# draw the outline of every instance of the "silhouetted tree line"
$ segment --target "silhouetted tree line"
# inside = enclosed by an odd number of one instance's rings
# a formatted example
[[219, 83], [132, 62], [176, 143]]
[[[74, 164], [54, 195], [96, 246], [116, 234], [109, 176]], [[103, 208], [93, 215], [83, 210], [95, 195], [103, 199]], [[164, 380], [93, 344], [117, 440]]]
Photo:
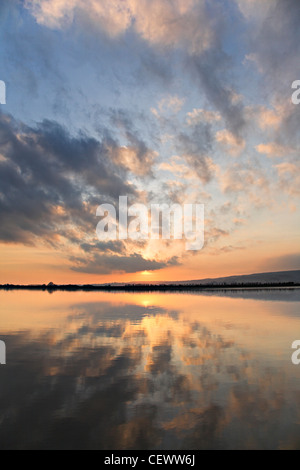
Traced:
[[295, 288], [300, 287], [300, 283], [289, 282], [283, 283], [261, 283], [257, 282], [253, 283], [237, 283], [229, 284], [225, 283], [211, 284], [161, 284], [157, 285], [147, 284], [106, 285], [97, 286], [93, 285], [56, 285], [51, 282], [47, 285], [14, 285], [10, 284], [0, 285], [0, 290], [21, 290], [44, 291], [52, 292], [59, 291], [90, 291], [133, 292], [156, 292], [187, 291], [192, 291], [230, 289], [261, 289], [284, 288]]

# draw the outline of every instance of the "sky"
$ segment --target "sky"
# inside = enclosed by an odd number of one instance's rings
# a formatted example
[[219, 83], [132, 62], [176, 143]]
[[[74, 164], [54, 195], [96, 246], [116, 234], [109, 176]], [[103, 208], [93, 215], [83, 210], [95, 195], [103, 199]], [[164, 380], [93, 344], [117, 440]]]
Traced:
[[[6, 83], [6, 105], [0, 105], [0, 283], [85, 283], [187, 280], [243, 274], [300, 269], [299, 228], [300, 174], [299, 170], [300, 106], [292, 103], [292, 83], [300, 78], [300, 2], [296, 0], [2, 0], [0, 6], [0, 79]], [[127, 196], [130, 204], [169, 204], [203, 204], [205, 208], [205, 243], [201, 250], [187, 251], [185, 240], [120, 240], [100, 241], [97, 237], [97, 206], [110, 203], [118, 210], [119, 196]]]

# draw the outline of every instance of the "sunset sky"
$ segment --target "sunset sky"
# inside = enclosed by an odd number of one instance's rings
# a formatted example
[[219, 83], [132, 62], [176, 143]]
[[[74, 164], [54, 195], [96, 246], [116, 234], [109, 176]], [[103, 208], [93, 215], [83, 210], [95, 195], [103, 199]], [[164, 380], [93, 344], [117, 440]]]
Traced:
[[[78, 283], [124, 281], [170, 281], [300, 269], [299, 220], [300, 173], [299, 162], [300, 136], [300, 106], [292, 103], [292, 83], [300, 78], [300, 0], [0, 0], [0, 78], [7, 86], [6, 105], [0, 105], [0, 283]], [[200, 251], [185, 251], [185, 241], [164, 240], [99, 242], [96, 235], [96, 209], [101, 204], [110, 203], [117, 207], [119, 196], [128, 196], [130, 203], [205, 204], [205, 247]]]

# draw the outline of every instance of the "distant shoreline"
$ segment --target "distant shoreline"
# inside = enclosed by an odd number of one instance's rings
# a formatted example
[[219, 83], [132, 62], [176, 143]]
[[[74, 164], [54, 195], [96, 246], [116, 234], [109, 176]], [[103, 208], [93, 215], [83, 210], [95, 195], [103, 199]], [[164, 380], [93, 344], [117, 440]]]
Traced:
[[245, 283], [223, 284], [152, 284], [136, 284], [114, 285], [58, 285], [54, 284], [42, 285], [16, 285], [10, 284], [0, 285], [0, 290], [9, 291], [18, 290], [37, 291], [60, 292], [58, 291], [74, 292], [78, 291], [89, 292], [173, 292], [202, 291], [207, 291], [212, 290], [216, 291], [221, 290], [247, 290], [300, 289], [300, 283], [287, 282], [289, 283]]

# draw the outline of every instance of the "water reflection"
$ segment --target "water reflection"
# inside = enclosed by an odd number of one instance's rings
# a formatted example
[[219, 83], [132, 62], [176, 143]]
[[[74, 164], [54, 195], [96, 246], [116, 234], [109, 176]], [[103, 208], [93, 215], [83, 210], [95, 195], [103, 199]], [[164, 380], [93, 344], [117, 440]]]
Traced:
[[300, 368], [292, 366], [290, 346], [300, 330], [299, 300], [293, 299], [275, 302], [211, 296], [164, 294], [137, 295], [121, 294], [57, 294], [23, 295], [23, 312], [19, 312], [20, 298], [14, 293], [1, 293], [1, 338], [7, 342], [8, 365], [0, 368], [0, 448], [5, 449], [16, 448], [53, 449], [189, 449], [300, 448]]

